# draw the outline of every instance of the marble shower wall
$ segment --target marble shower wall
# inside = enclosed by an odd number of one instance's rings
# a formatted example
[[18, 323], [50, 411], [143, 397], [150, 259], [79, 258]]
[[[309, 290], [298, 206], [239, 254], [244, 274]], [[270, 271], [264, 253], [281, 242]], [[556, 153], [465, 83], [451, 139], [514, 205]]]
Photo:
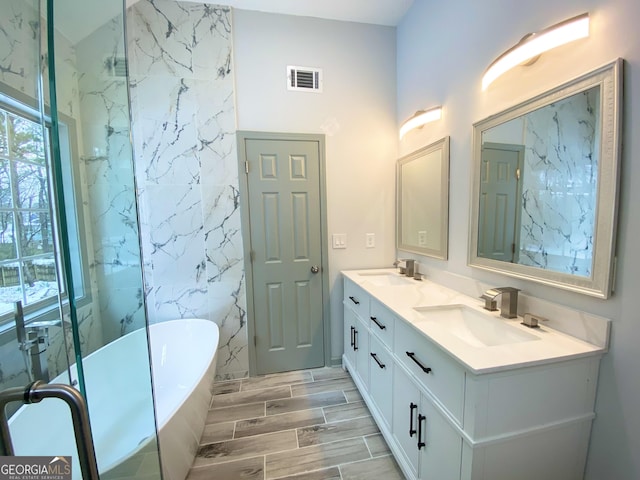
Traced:
[[85, 200], [89, 211], [88, 227], [91, 231], [93, 259], [90, 265], [92, 276], [96, 279], [99, 296], [99, 308], [105, 344], [127, 333], [145, 326], [145, 317], [142, 274], [130, 130], [129, 105], [126, 74], [116, 67], [125, 65], [123, 18], [119, 15], [106, 23], [75, 46], [79, 79], [80, 105], [83, 131], [80, 157], [85, 173], [83, 184], [86, 188]]
[[232, 63], [231, 10], [227, 7], [168, 0], [141, 0], [128, 9], [128, 30], [130, 79], [136, 170], [139, 193], [143, 252], [147, 298], [150, 321], [159, 322], [177, 318], [197, 317], [210, 319], [220, 325], [220, 343], [218, 353], [218, 378], [245, 377], [248, 373], [245, 287], [240, 220]]
[[597, 189], [597, 154], [600, 142], [598, 137], [599, 93], [597, 87], [528, 114], [525, 129], [525, 162], [523, 179], [520, 263], [588, 277], [591, 272]]

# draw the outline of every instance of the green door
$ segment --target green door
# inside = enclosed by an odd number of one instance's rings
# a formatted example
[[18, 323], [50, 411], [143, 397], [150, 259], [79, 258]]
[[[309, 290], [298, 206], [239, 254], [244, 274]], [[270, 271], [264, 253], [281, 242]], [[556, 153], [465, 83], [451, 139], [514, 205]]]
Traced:
[[252, 285], [253, 299], [256, 373], [261, 374], [319, 367], [324, 365], [324, 329], [323, 318], [322, 245], [320, 186], [320, 145], [319, 141], [244, 138], [244, 145], [248, 190]]
[[517, 263], [519, 251], [520, 208], [521, 202], [520, 172], [524, 156], [524, 147], [520, 145], [513, 145], [484, 142], [482, 149], [482, 166], [479, 217], [478, 256], [498, 260]]

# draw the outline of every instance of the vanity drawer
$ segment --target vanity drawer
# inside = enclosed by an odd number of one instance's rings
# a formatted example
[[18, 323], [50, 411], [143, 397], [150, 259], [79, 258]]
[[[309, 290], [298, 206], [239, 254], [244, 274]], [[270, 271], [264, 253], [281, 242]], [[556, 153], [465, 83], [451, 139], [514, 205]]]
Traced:
[[395, 319], [395, 315], [379, 301], [374, 298], [370, 299], [370, 313], [369, 317], [370, 321], [369, 326], [370, 330], [380, 339], [387, 348], [392, 349], [393, 347], [393, 338]]
[[420, 384], [432, 394], [449, 412], [461, 426], [464, 398], [465, 372], [462, 366], [443, 352], [421, 333], [412, 326], [403, 321], [397, 321], [395, 327], [394, 352], [406, 368], [411, 371]]
[[344, 281], [344, 304], [350, 307], [361, 319], [368, 320], [369, 306], [369, 295], [365, 290], [349, 279], [345, 278]]

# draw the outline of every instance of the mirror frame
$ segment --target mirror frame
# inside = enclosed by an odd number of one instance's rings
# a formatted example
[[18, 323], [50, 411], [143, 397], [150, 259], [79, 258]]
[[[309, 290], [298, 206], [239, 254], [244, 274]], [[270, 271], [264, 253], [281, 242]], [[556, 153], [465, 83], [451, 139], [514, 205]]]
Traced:
[[[613, 290], [615, 275], [615, 249], [617, 218], [622, 108], [622, 74], [623, 60], [619, 58], [612, 62], [575, 79], [478, 122], [473, 124], [473, 169], [470, 217], [468, 265], [490, 271], [604, 299], [608, 298]], [[479, 211], [482, 135], [484, 131], [535, 110], [598, 85], [600, 86], [600, 102], [601, 112], [597, 191], [591, 277], [585, 277], [529, 266], [478, 257]]]
[[[398, 250], [414, 253], [447, 261], [448, 255], [449, 198], [449, 174], [450, 152], [450, 137], [447, 136], [439, 140], [415, 151], [401, 158], [397, 161], [396, 173], [396, 245]], [[441, 192], [440, 241], [441, 249], [436, 249], [422, 247], [405, 243], [402, 237], [402, 167], [407, 163], [424, 157], [436, 151], [442, 151], [441, 180]]]

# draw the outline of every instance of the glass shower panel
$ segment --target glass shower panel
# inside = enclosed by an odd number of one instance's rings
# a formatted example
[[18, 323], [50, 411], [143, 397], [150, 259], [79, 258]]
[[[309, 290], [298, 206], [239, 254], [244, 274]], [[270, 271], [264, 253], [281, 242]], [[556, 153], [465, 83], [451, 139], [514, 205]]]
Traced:
[[[64, 135], [64, 127], [60, 127], [60, 159], [54, 148], [54, 160], [59, 161], [56, 176], [64, 193], [61, 199], [82, 206], [81, 211], [60, 223], [67, 226], [69, 242], [62, 250], [63, 262], [74, 286], [81, 284], [86, 291], [87, 303], [76, 305], [70, 312], [76, 335], [76, 351], [81, 351], [85, 386], [99, 470], [102, 478], [130, 476], [161, 477], [154, 410], [148, 342], [130, 126], [123, 2], [115, 0], [55, 0], [49, 7], [48, 27], [49, 45], [50, 91], [56, 94], [52, 99], [54, 126], [72, 125]], [[73, 162], [66, 162], [64, 158], [64, 138], [71, 147]], [[72, 164], [76, 170], [66, 167], [72, 175], [65, 175], [62, 166]], [[73, 271], [71, 267], [79, 263], [87, 266]], [[66, 204], [63, 210], [68, 214], [70, 210]]]
[[[0, 20], [0, 34], [10, 38], [6, 45], [0, 41], [0, 48], [23, 49], [27, 32], [32, 37], [27, 55], [35, 64], [19, 71], [34, 75], [34, 85], [7, 86], [5, 90], [17, 97], [33, 98], [32, 103], [40, 103], [42, 148], [51, 161], [41, 162], [36, 148], [27, 165], [11, 166], [6, 143], [0, 137], [0, 255], [17, 254], [0, 260], [0, 274], [4, 263], [25, 278], [37, 279], [22, 286], [25, 311], [43, 290], [31, 291], [33, 285], [54, 277], [51, 288], [59, 288], [62, 302], [40, 320], [61, 345], [48, 351], [47, 365], [53, 381], [74, 384], [86, 396], [101, 478], [130, 477], [161, 478], [152, 389], [129, 118], [129, 104], [122, 0], [42, 0], [41, 9], [37, 1], [1, 0], [2, 10], [16, 15], [12, 22]], [[16, 455], [75, 455], [66, 444], [73, 441], [73, 432], [64, 427], [70, 420], [65, 404], [49, 399], [29, 407], [31, 415], [14, 415], [10, 421]], [[18, 371], [21, 355], [16, 339], [3, 345], [0, 330], [0, 360], [5, 368], [5, 345]], [[23, 372], [15, 375], [13, 385], [4, 384], [0, 387], [26, 384], [33, 379]], [[10, 200], [2, 195], [3, 187], [14, 188], [15, 194]], [[4, 87], [10, 69], [0, 72], [0, 86]], [[48, 211], [43, 202], [49, 192], [53, 205]], [[6, 110], [0, 132], [9, 127]], [[51, 273], [51, 262], [58, 267], [59, 276]], [[26, 26], [26, 32], [15, 32], [17, 25]], [[74, 477], [80, 478], [75, 460]], [[2, 170], [10, 173], [3, 181]], [[41, 85], [36, 77], [43, 72]], [[39, 57], [46, 63], [39, 68]]]

